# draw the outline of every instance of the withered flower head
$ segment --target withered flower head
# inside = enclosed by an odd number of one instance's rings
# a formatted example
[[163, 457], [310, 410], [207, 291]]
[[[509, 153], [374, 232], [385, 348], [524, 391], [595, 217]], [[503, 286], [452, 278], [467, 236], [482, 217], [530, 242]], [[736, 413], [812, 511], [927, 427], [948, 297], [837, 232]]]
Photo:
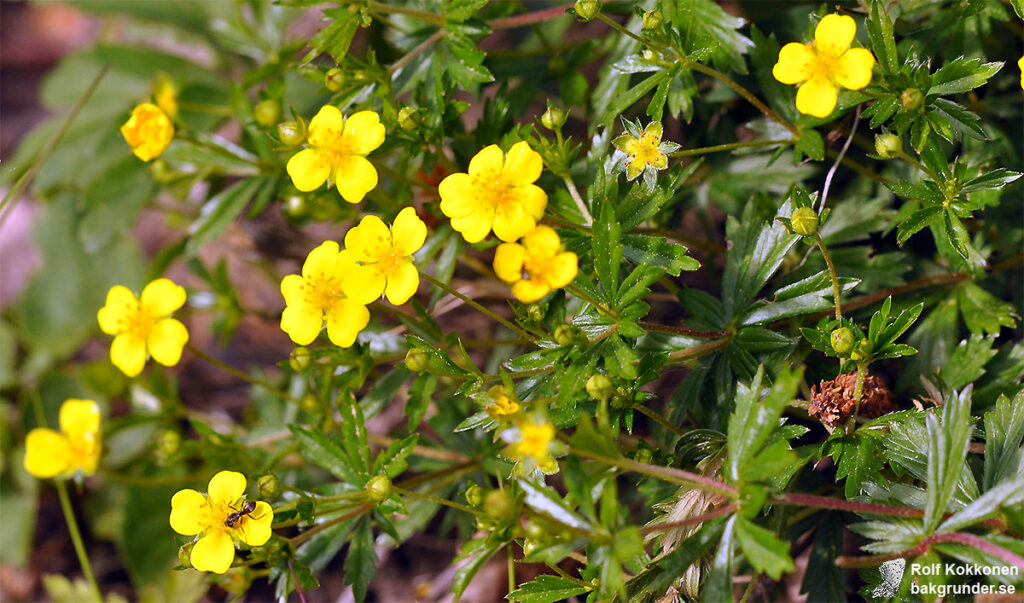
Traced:
[[[856, 400], [854, 396], [856, 384], [856, 372], [839, 375], [835, 380], [823, 381], [818, 385], [812, 386], [810, 402], [808, 411], [811, 416], [818, 417], [821, 422], [831, 430], [848, 420], [856, 408]], [[864, 381], [858, 415], [867, 418], [875, 418], [896, 410], [888, 387], [880, 377], [868, 375]]]

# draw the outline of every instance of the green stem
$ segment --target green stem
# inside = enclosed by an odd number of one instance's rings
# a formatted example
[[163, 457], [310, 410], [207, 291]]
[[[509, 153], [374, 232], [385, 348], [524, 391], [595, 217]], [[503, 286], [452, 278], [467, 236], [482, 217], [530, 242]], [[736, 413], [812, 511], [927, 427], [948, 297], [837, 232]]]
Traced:
[[532, 342], [536, 340], [535, 337], [517, 325], [503, 318], [474, 300], [459, 292], [449, 285], [438, 280], [426, 273], [421, 271], [421, 276], [430, 283], [457, 298], [506, 327]]
[[398, 6], [374, 0], [367, 1], [367, 7], [368, 11], [389, 14], [400, 14], [415, 18], [435, 25], [442, 28], [446, 26], [447, 22], [445, 18], [441, 15], [420, 10], [408, 8], [403, 6]]
[[705, 74], [717, 79], [733, 90], [757, 108], [766, 116], [786, 128], [797, 138], [801, 138], [801, 131], [795, 126], [787, 120], [782, 117], [772, 109], [746, 89], [723, 73], [705, 65], [687, 60], [683, 66]]
[[190, 343], [186, 343], [186, 347], [191, 353], [209, 363], [230, 374], [251, 384], [265, 389], [284, 399], [296, 402], [288, 393], [274, 386], [268, 382], [249, 375], [242, 371], [231, 366], [199, 349]]
[[95, 598], [99, 602], [103, 601], [102, 595], [92, 570], [90, 563], [68, 495], [65, 483], [60, 480], [55, 480], [55, 484], [59, 497], [62, 509], [68, 528], [78, 560]]
[[785, 140], [760, 140], [745, 142], [738, 142], [718, 145], [681, 150], [668, 154], [669, 157], [682, 157], [699, 155], [742, 148], [746, 148], [766, 146], [778, 146], [791, 144], [797, 141], [794, 139], [787, 139]]
[[372, 509], [373, 505], [371, 502], [358, 507], [349, 513], [323, 522], [304, 532], [290, 539], [290, 543], [293, 548], [297, 547], [303, 542], [311, 538], [315, 535], [335, 525], [337, 525], [362, 514]]
[[730, 336], [732, 334], [728, 331], [721, 330], [713, 331], [702, 331], [693, 329], [683, 326], [674, 326], [664, 325], [642, 321], [638, 321], [636, 324], [645, 330], [669, 333], [684, 336], [697, 338], [712, 339]]
[[702, 357], [719, 349], [727, 346], [732, 342], [733, 335], [730, 333], [729, 337], [725, 337], [703, 344], [671, 352], [668, 357], [667, 364], [677, 364], [682, 363]]
[[653, 410], [641, 404], [633, 404], [632, 408], [651, 419], [660, 425], [679, 436], [685, 435], [685, 431], [670, 422], [662, 416]]
[[900, 150], [898, 156], [925, 173], [937, 184], [943, 182], [943, 180], [939, 178], [937, 174], [930, 169], [915, 158]]
[[393, 486], [393, 491], [399, 494], [428, 501], [445, 506], [481, 517], [487, 515], [482, 511], [462, 504], [429, 494], [403, 488], [397, 486]]
[[426, 50], [443, 37], [448, 32], [443, 28], [438, 30], [387, 68], [388, 75], [393, 74], [405, 66], [414, 58]]
[[816, 243], [824, 258], [828, 267], [831, 279], [834, 298], [835, 316], [839, 321], [842, 317], [840, 294], [840, 288], [836, 269], [830, 254], [828, 252], [820, 233], [815, 233]]
[[614, 319], [619, 319], [619, 314], [605, 304], [596, 300], [580, 288], [570, 283], [565, 289], [570, 292], [575, 296], [592, 305], [599, 313]]
[[571, 2], [570, 4], [515, 16], [496, 19], [487, 22], [487, 26], [492, 30], [507, 29], [530, 25], [550, 19], [562, 16], [568, 16], [566, 10], [574, 6]]

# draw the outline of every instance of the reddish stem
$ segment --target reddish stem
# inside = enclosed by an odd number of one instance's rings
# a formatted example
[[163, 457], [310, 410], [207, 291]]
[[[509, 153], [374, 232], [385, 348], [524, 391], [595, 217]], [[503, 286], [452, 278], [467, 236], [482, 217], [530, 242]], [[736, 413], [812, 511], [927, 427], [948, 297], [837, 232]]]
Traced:
[[652, 525], [640, 529], [640, 534], [665, 531], [672, 529], [706, 522], [717, 517], [735, 512], [739, 507], [738, 503], [732, 503], [713, 511], [697, 516], [675, 522]]
[[923, 510], [913, 508], [871, 503], [864, 503], [836, 498], [804, 494], [784, 494], [771, 500], [774, 504], [797, 505], [872, 514], [918, 518], [923, 517]]
[[539, 22], [555, 17], [566, 15], [566, 10], [575, 6], [571, 3], [565, 5], [548, 9], [510, 17], [495, 19], [487, 22], [487, 26], [493, 30], [514, 28]]
[[917, 557], [925, 553], [931, 545], [951, 542], [973, 547], [1020, 569], [1024, 571], [1024, 557], [1000, 546], [985, 540], [975, 535], [961, 532], [952, 532], [930, 536], [914, 547], [901, 552], [889, 554], [855, 557], [841, 556], [836, 558], [836, 566], [853, 568], [872, 567], [893, 559]]

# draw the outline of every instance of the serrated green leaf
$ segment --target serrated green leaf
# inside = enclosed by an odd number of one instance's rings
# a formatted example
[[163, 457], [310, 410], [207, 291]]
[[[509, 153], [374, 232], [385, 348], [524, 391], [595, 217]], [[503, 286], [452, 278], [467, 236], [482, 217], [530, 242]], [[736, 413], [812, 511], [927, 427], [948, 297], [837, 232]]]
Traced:
[[541, 575], [531, 582], [520, 585], [513, 591], [508, 594], [508, 600], [522, 603], [552, 603], [589, 592], [592, 587], [569, 579], [558, 576], [546, 575]]
[[609, 296], [614, 300], [618, 288], [619, 280], [619, 271], [623, 252], [623, 248], [620, 238], [621, 228], [615, 216], [614, 208], [610, 202], [602, 200], [593, 228], [594, 234], [592, 241], [595, 269], [602, 286]]
[[764, 369], [761, 365], [749, 386], [741, 383], [737, 385], [735, 409], [730, 417], [727, 435], [727, 447], [729, 454], [724, 471], [725, 476], [733, 483], [740, 481], [742, 470], [749, 461], [756, 454], [778, 424], [778, 420], [787, 404], [793, 399], [803, 374], [803, 366], [794, 371], [786, 367], [782, 369], [765, 398], [761, 398], [761, 385]]
[[687, 255], [688, 250], [685, 246], [670, 242], [663, 238], [634, 234], [628, 234], [622, 237], [623, 250], [622, 254], [629, 260], [641, 265], [646, 265], [659, 267], [672, 276], [678, 276], [683, 270], [690, 271], [697, 270], [700, 266], [699, 261]]
[[926, 227], [937, 224], [939, 215], [943, 213], [943, 208], [940, 206], [930, 206], [913, 213], [899, 224], [897, 235], [897, 242], [901, 245], [914, 234]]
[[359, 486], [363, 485], [366, 480], [360, 477], [356, 466], [348, 455], [341, 447], [318, 430], [314, 430], [292, 423], [289, 428], [296, 437], [300, 444], [300, 453], [310, 461], [322, 467], [346, 483]]
[[924, 520], [924, 527], [930, 531], [937, 527], [946, 511], [963, 468], [973, 427], [970, 423], [970, 412], [972, 388], [969, 386], [963, 390], [948, 397], [942, 409], [942, 422], [931, 412], [925, 417], [928, 436], [927, 475], [928, 489]]
[[189, 226], [188, 231], [190, 237], [185, 248], [186, 256], [195, 256], [206, 244], [220, 236], [243, 210], [261, 188], [267, 184], [267, 178], [251, 178], [237, 182], [207, 201], [203, 206], [197, 219]]
[[888, 14], [884, 0], [872, 0], [870, 8], [869, 17], [866, 22], [868, 32], [871, 43], [871, 47], [878, 60], [883, 73], [897, 73], [899, 66], [897, 52], [893, 29], [893, 23]]
[[456, 570], [452, 586], [452, 591], [456, 601], [460, 600], [462, 595], [472, 579], [486, 562], [506, 544], [496, 538], [480, 537], [469, 541], [462, 545], [459, 554], [456, 558], [455, 563]]
[[755, 524], [742, 517], [738, 517], [736, 525], [736, 537], [742, 551], [747, 560], [757, 571], [765, 573], [774, 580], [778, 580], [783, 574], [793, 571], [794, 567], [793, 561], [789, 554], [789, 545], [770, 531]]
[[1006, 396], [1000, 396], [993, 409], [984, 415], [986, 442], [984, 476], [983, 484], [987, 490], [1019, 473], [1024, 462], [1024, 452], [1021, 448], [1021, 444], [1024, 439], [1024, 390], [1020, 390], [1012, 400]]
[[927, 91], [928, 95], [946, 95], [967, 92], [982, 85], [1002, 68], [1003, 62], [982, 63], [978, 58], [967, 59], [961, 57], [948, 63], [931, 75], [931, 85]]
[[374, 546], [374, 539], [370, 519], [364, 519], [353, 533], [352, 541], [345, 560], [344, 583], [352, 586], [353, 594], [357, 601], [363, 601], [366, 597], [368, 584], [376, 575], [377, 555]]

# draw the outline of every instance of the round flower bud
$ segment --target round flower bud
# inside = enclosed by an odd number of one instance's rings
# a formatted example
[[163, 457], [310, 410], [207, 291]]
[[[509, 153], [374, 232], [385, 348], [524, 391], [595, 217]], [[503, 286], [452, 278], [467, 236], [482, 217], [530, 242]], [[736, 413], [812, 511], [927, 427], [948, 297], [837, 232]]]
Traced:
[[577, 0], [574, 6], [574, 11], [578, 19], [583, 22], [587, 22], [595, 18], [600, 13], [602, 6], [602, 2], [599, 0]]
[[158, 453], [165, 458], [174, 454], [179, 450], [181, 439], [180, 435], [177, 431], [168, 429], [161, 434], [157, 444]]
[[337, 67], [335, 67], [328, 70], [325, 76], [325, 87], [332, 92], [338, 92], [343, 86], [345, 82], [345, 76], [343, 70]]
[[307, 370], [313, 361], [313, 354], [309, 349], [303, 346], [296, 346], [290, 354], [289, 363], [290, 367], [296, 372], [301, 373]]
[[406, 367], [411, 371], [419, 373], [425, 371], [428, 365], [429, 356], [426, 350], [419, 348], [411, 348], [407, 353], [405, 360]]
[[645, 12], [642, 18], [643, 29], [648, 30], [655, 30], [661, 26], [664, 20], [663, 13], [657, 9], [653, 9]]
[[306, 137], [306, 131], [305, 124], [300, 120], [290, 120], [279, 123], [277, 127], [278, 136], [284, 145], [291, 146], [297, 146], [303, 143]]
[[861, 363], [869, 357], [871, 349], [871, 343], [866, 339], [861, 341], [851, 353], [850, 356], [851, 360], [857, 363]]
[[274, 499], [281, 495], [282, 490], [282, 486], [278, 478], [272, 473], [263, 474], [258, 480], [257, 485], [261, 497], [265, 499]]
[[515, 512], [515, 502], [511, 496], [504, 490], [490, 490], [484, 498], [483, 507], [485, 512], [492, 518], [496, 520], [501, 520], [509, 517]]
[[895, 134], [887, 133], [876, 135], [874, 143], [876, 154], [885, 159], [891, 159], [898, 156], [902, 150], [902, 143], [900, 137]]
[[279, 121], [281, 111], [280, 104], [275, 100], [268, 99], [257, 103], [254, 109], [254, 116], [257, 123], [261, 126], [269, 128]]
[[290, 195], [283, 200], [283, 211], [289, 218], [300, 218], [305, 215], [307, 208], [306, 198], [301, 195]]
[[185, 568], [191, 568], [193, 567], [190, 560], [191, 552], [194, 546], [195, 542], [188, 542], [180, 547], [178, 553], [178, 559], [181, 566]]
[[163, 183], [170, 182], [179, 176], [178, 172], [172, 168], [170, 166], [167, 162], [162, 159], [158, 158], [151, 162], [149, 170], [151, 175], [156, 182]]
[[819, 216], [811, 207], [798, 207], [792, 214], [790, 219], [793, 231], [797, 234], [803, 236], [810, 236], [817, 233], [819, 224]]
[[567, 119], [567, 112], [561, 109], [549, 105], [544, 113], [541, 117], [541, 122], [544, 127], [552, 131], [560, 129], [565, 123]]
[[320, 402], [316, 396], [310, 393], [305, 395], [300, 402], [300, 408], [304, 411], [312, 415], [319, 415], [321, 411], [321, 406]]
[[392, 481], [385, 475], [377, 475], [368, 482], [365, 487], [368, 494], [369, 498], [375, 502], [381, 502], [389, 498], [392, 492]]
[[556, 343], [562, 346], [564, 346], [572, 344], [575, 338], [574, 330], [571, 325], [564, 324], [557, 326], [553, 334], [553, 338]]
[[544, 319], [544, 311], [539, 305], [535, 304], [531, 304], [527, 310], [528, 317], [532, 320], [538, 322]]
[[918, 88], [910, 88], [903, 91], [900, 98], [902, 107], [904, 111], [911, 112], [919, 110], [924, 105], [925, 99], [923, 94]]
[[643, 447], [639, 448], [635, 451], [634, 460], [639, 463], [646, 464], [650, 464], [653, 458], [652, 452], [649, 448]]
[[398, 113], [398, 122], [400, 127], [405, 130], [411, 130], [417, 127], [416, 117], [418, 112], [415, 108], [408, 106], [403, 106]]
[[608, 399], [614, 392], [614, 386], [611, 381], [607, 376], [600, 374], [595, 374], [590, 376], [585, 385], [586, 391], [593, 399], [603, 401]]
[[464, 494], [464, 498], [469, 505], [473, 507], [478, 507], [482, 504], [484, 496], [483, 494], [483, 490], [479, 485], [474, 483], [468, 487]]
[[532, 521], [527, 521], [525, 529], [525, 533], [528, 538], [534, 541], [542, 541], [547, 535], [547, 531], [544, 527], [537, 523]]
[[834, 351], [841, 356], [846, 356], [852, 351], [854, 342], [854, 336], [851, 330], [845, 327], [841, 327], [832, 331], [830, 337], [831, 345]]

